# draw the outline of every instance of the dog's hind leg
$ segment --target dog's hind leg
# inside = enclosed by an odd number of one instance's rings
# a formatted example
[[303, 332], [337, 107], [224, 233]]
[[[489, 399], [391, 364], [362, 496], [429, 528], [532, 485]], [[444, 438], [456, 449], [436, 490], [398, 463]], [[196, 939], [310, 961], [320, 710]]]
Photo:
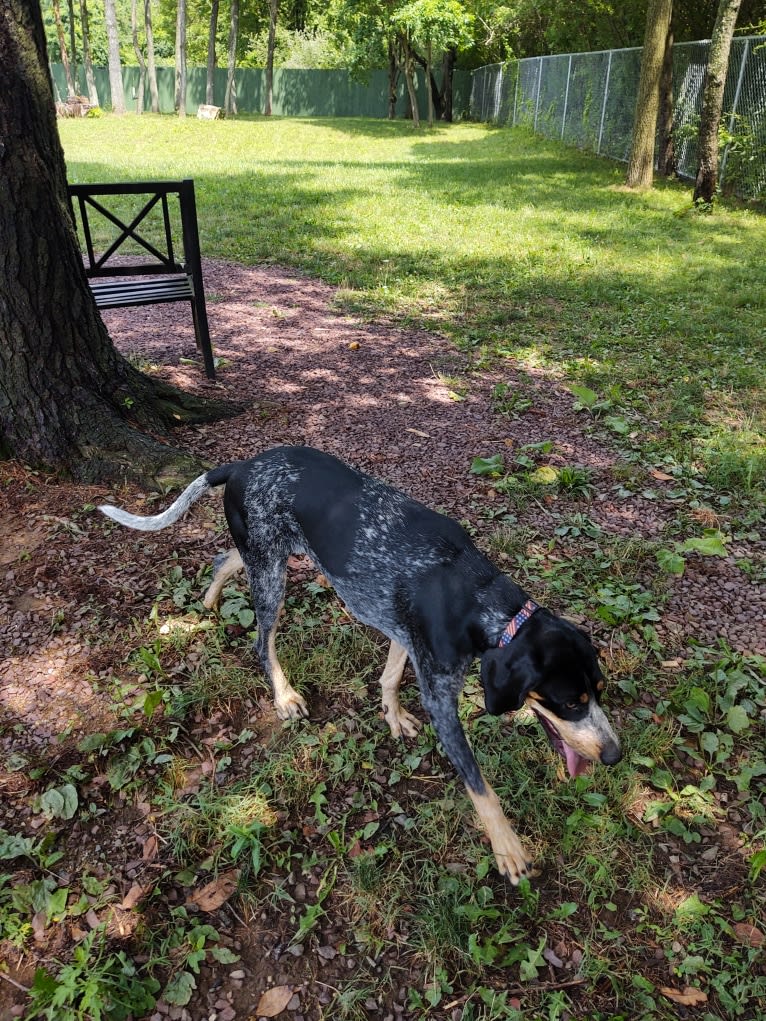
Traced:
[[382, 691], [382, 704], [384, 716], [393, 736], [399, 738], [404, 734], [408, 737], [415, 737], [422, 724], [419, 720], [401, 707], [399, 699], [399, 690], [408, 654], [406, 650], [392, 639], [383, 673], [380, 678], [380, 683]]
[[243, 562], [237, 549], [233, 548], [215, 557], [214, 562], [214, 574], [211, 583], [204, 596], [203, 603], [206, 609], [212, 609], [217, 606], [223, 588], [230, 578], [243, 568]]
[[258, 627], [258, 635], [255, 646], [265, 673], [272, 687], [277, 716], [284, 720], [308, 717], [309, 713], [305, 700], [290, 684], [277, 658], [275, 640], [279, 617], [283, 606], [286, 577], [286, 559], [272, 560], [266, 565], [262, 566], [249, 558], [246, 565]]

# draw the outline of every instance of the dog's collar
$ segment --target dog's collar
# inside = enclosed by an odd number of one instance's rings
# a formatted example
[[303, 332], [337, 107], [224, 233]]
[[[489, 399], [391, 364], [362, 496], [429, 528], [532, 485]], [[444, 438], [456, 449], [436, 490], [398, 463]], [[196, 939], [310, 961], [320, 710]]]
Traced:
[[512, 618], [506, 626], [499, 639], [498, 646], [502, 648], [509, 644], [514, 638], [523, 624], [540, 608], [532, 599], [528, 599], [523, 605], [516, 615]]

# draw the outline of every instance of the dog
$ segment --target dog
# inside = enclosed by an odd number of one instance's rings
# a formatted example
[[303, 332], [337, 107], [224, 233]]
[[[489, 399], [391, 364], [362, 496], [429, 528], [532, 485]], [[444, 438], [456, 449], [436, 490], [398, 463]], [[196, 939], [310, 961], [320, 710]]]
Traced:
[[259, 631], [255, 647], [273, 691], [276, 713], [284, 720], [309, 716], [307, 704], [286, 678], [275, 653], [275, 635], [284, 600], [288, 556], [305, 553], [323, 573], [354, 616], [384, 633], [392, 641], [380, 681], [384, 716], [393, 737], [416, 736], [420, 723], [400, 705], [399, 690], [407, 658], [412, 662], [424, 708], [447, 755], [460, 776], [492, 846], [498, 870], [516, 885], [532, 865], [496, 794], [480, 770], [458, 718], [457, 702], [469, 667], [478, 656], [486, 710], [493, 716], [516, 710], [526, 703], [536, 714], [572, 776], [580, 775], [591, 761], [613, 766], [621, 757], [620, 743], [600, 705], [604, 682], [594, 647], [586, 635], [571, 623], [538, 605], [478, 549], [460, 524], [328, 454], [305, 446], [285, 446], [215, 468], [196, 478], [167, 510], [155, 516], [138, 516], [108, 505], [98, 509], [120, 524], [153, 532], [175, 523], [210, 489], [224, 485], [224, 511], [236, 548], [225, 555], [221, 585], [245, 563]]

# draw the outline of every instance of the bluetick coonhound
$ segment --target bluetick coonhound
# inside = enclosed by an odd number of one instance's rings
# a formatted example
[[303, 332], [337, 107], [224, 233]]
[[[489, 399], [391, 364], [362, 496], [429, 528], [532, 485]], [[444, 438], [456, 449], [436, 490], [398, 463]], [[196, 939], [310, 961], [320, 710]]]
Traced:
[[391, 644], [381, 682], [384, 715], [393, 736], [414, 736], [420, 723], [399, 704], [399, 689], [407, 657], [413, 663], [423, 705], [449, 758], [460, 775], [491, 842], [499, 870], [515, 884], [531, 865], [520, 841], [503, 812], [498, 796], [483, 776], [459, 722], [457, 702], [469, 665], [479, 656], [486, 709], [496, 715], [519, 709], [525, 702], [534, 710], [555, 748], [563, 755], [570, 776], [581, 774], [590, 760], [612, 765], [621, 758], [620, 743], [599, 704], [604, 683], [593, 645], [577, 627], [536, 604], [482, 554], [458, 523], [327, 454], [304, 446], [272, 448], [252, 459], [225, 464], [198, 477], [164, 513], [150, 517], [137, 516], [107, 505], [99, 509], [117, 522], [141, 530], [160, 530], [174, 523], [208, 490], [225, 484], [224, 510], [236, 547], [224, 558], [223, 580], [245, 563], [258, 624], [257, 651], [272, 687], [277, 714], [284, 719], [308, 716], [307, 704], [285, 676], [275, 653], [275, 634], [284, 599], [287, 557], [306, 553], [326, 576], [354, 616], [389, 636]]

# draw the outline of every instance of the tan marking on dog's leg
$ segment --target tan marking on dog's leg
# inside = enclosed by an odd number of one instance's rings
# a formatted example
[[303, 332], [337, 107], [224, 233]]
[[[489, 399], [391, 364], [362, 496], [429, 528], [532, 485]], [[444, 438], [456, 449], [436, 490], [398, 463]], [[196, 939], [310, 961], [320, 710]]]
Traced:
[[399, 690], [408, 655], [406, 650], [392, 639], [386, 663], [379, 682], [382, 690], [382, 706], [385, 719], [389, 726], [392, 736], [399, 738], [404, 734], [408, 737], [415, 737], [421, 725], [419, 720], [401, 707], [399, 699]]
[[513, 885], [517, 885], [521, 877], [528, 874], [529, 862], [526, 852], [518, 836], [505, 815], [497, 795], [485, 779], [485, 794], [478, 794], [466, 788], [484, 828], [490, 839], [499, 872], [508, 877]]
[[278, 717], [283, 720], [305, 718], [309, 716], [308, 706], [303, 698], [290, 684], [277, 658], [275, 642], [278, 623], [282, 608], [282, 606], [273, 627], [268, 637], [267, 650], [269, 665], [269, 674], [273, 689], [275, 709]]
[[244, 567], [240, 554], [236, 548], [231, 548], [226, 555], [226, 559], [217, 570], [211, 583], [204, 596], [203, 604], [207, 610], [215, 608], [219, 602], [222, 590], [229, 579]]

